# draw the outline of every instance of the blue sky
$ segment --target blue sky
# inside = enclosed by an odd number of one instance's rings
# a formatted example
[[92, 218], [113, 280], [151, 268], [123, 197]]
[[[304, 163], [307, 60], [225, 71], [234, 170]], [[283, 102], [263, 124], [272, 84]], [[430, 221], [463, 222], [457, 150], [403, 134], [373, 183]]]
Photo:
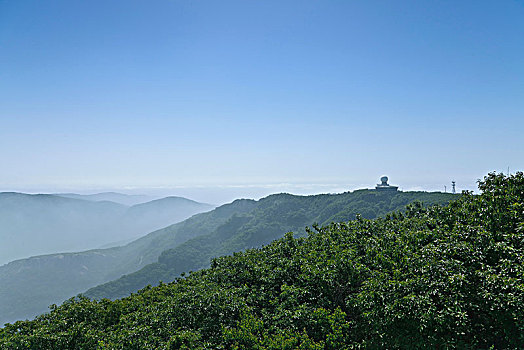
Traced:
[[0, 190], [38, 191], [119, 189], [190, 194], [189, 188], [200, 188], [196, 199], [206, 200], [205, 189], [222, 188], [230, 194], [206, 199], [220, 201], [234, 196], [249, 197], [277, 191], [312, 193], [373, 186], [384, 173], [404, 189], [443, 190], [454, 179], [460, 189], [475, 189], [475, 181], [490, 171], [523, 170], [524, 164], [524, 1], [226, 1], [150, 1], [0, 0]]

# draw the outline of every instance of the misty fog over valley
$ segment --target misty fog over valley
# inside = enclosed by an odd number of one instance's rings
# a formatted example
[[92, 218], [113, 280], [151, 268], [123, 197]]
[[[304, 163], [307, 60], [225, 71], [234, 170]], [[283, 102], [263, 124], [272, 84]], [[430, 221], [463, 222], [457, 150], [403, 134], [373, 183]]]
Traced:
[[121, 245], [152, 231], [183, 220], [197, 213], [211, 210], [213, 206], [174, 196], [150, 201], [148, 197], [130, 196], [119, 194], [99, 194], [90, 196], [69, 194], [58, 195], [46, 194], [31, 195], [20, 193], [5, 193], [0, 193], [0, 266], [10, 261], [37, 255], [84, 250], [110, 246]]

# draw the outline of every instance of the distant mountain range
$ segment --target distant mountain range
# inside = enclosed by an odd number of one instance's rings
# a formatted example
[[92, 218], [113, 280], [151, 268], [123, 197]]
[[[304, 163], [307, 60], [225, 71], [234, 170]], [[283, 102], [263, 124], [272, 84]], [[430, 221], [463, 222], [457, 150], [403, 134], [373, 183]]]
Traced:
[[[12, 192], [0, 193], [0, 256], [0, 265], [18, 259], [43, 254], [68, 251], [77, 251], [96, 248], [109, 244], [116, 245], [116, 242], [128, 242], [156, 229], [178, 222], [198, 213], [211, 210], [213, 206], [178, 197], [168, 197], [143, 203], [147, 196], [131, 196], [115, 193], [105, 193], [90, 195], [62, 194], [58, 195], [46, 194], [28, 194]], [[129, 206], [128, 203], [142, 203]]]
[[80, 199], [94, 201], [109, 201], [121, 204], [128, 206], [131, 206], [151, 201], [160, 198], [146, 195], [131, 195], [114, 192], [101, 192], [103, 193], [89, 194], [61, 193], [54, 194], [66, 198]]
[[[406, 205], [415, 201], [421, 201], [427, 205], [446, 203], [456, 197], [450, 194], [418, 192], [381, 193], [371, 190], [360, 190], [334, 195], [298, 196], [286, 194], [271, 195], [258, 201], [242, 199], [219, 207], [211, 211], [196, 215], [184, 221], [153, 232], [124, 246], [106, 249], [99, 249], [76, 253], [46, 255], [12, 262], [0, 268], [0, 323], [9, 322], [23, 318], [29, 318], [46, 311], [48, 304], [60, 303], [66, 299], [90, 288], [99, 285], [87, 291], [86, 295], [95, 298], [116, 298], [127, 295], [149, 284], [157, 284], [159, 280], [170, 281], [184, 271], [196, 270], [208, 265], [211, 258], [268, 243], [289, 231], [293, 231], [300, 235], [305, 233], [305, 226], [354, 219], [358, 213], [367, 219], [404, 209]], [[136, 219], [144, 215], [141, 206], [149, 207], [158, 205], [157, 200], [125, 210]]]

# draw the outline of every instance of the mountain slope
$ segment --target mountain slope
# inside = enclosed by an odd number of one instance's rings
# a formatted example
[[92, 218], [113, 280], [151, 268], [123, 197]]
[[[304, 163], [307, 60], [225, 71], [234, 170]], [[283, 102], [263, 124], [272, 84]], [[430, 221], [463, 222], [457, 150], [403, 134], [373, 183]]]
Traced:
[[117, 279], [115, 282], [89, 291], [88, 295], [94, 297], [117, 297], [124, 296], [149, 284], [157, 284], [159, 280], [169, 281], [183, 271], [199, 269], [208, 265], [210, 258], [266, 243], [288, 231], [304, 232], [304, 226], [336, 220], [351, 220], [358, 212], [370, 217], [385, 214], [417, 199], [429, 204], [436, 202], [446, 202], [455, 197], [450, 194], [415, 192], [400, 193], [393, 195], [382, 195], [369, 189], [336, 195], [298, 196], [284, 194], [269, 196], [259, 201], [239, 200], [206, 213], [199, 214], [179, 223], [154, 232], [125, 246], [108, 249], [101, 249], [84, 252], [41, 256], [14, 262], [0, 267], [0, 323], [31, 317], [46, 310], [48, 305], [60, 302], [92, 287]]
[[162, 228], [181, 221], [190, 217], [195, 214], [213, 209], [214, 206], [198, 202], [181, 197], [177, 197], [171, 196], [135, 205], [128, 208], [123, 218], [124, 222], [128, 225], [129, 229], [139, 227], [142, 233]]
[[70, 300], [33, 321], [19, 322], [0, 329], [0, 348], [7, 349], [260, 349], [519, 349], [524, 348], [524, 217], [524, 173], [518, 173], [508, 178], [491, 173], [480, 185], [481, 196], [466, 194], [446, 207], [423, 208], [412, 204], [403, 214], [372, 220], [358, 219], [352, 222], [331, 224], [296, 240], [290, 233], [264, 247], [213, 260], [210, 268], [193, 273], [172, 283], [145, 289], [124, 299], [93, 301], [83, 298]]
[[182, 222], [153, 232], [124, 246], [105, 249], [99, 249], [76, 253], [65, 253], [40, 256], [15, 261], [0, 267], [0, 324], [23, 318], [30, 318], [45, 311], [50, 304], [59, 303], [68, 298], [98, 284], [109, 281], [136, 270], [156, 260], [162, 251], [176, 246], [195, 236], [210, 234], [214, 228], [222, 224], [234, 213], [242, 213], [251, 209], [255, 202], [248, 200], [239, 200], [209, 212], [198, 214]]
[[335, 221], [346, 221], [354, 219], [358, 213], [367, 218], [373, 218], [402, 209], [409, 203], [420, 201], [428, 205], [446, 203], [456, 197], [450, 194], [419, 192], [404, 192], [386, 193], [373, 190], [360, 190], [340, 194], [305, 196], [298, 196], [287, 194], [272, 195], [258, 201], [251, 211], [241, 215], [236, 213], [221, 225], [216, 227], [211, 233], [193, 238], [174, 248], [163, 251], [156, 262], [146, 266], [141, 270], [88, 290], [85, 295], [92, 298], [107, 298], [114, 299], [124, 297], [150, 284], [155, 285], [160, 281], [171, 281], [184, 271], [197, 270], [207, 266], [213, 257], [224, 255], [254, 247], [258, 247], [282, 236], [283, 233], [292, 231], [303, 235], [305, 227], [316, 223], [325, 224]]

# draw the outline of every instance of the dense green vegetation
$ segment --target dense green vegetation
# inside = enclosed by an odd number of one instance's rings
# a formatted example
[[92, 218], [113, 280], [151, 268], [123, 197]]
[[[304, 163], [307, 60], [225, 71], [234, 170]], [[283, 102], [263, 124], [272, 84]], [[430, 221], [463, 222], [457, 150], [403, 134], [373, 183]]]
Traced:
[[307, 237], [295, 238], [290, 233], [264, 247], [214, 259], [210, 267], [158, 287], [148, 287], [129, 297], [114, 301], [106, 299], [95, 301], [80, 297], [69, 301], [32, 321], [20, 321], [0, 329], [0, 349], [306, 349], [397, 348], [518, 349], [524, 346], [524, 173], [508, 176], [491, 174], [479, 183], [480, 195], [465, 194], [449, 205], [425, 208], [417, 203], [408, 205], [407, 211], [372, 220], [357, 217], [354, 221], [330, 224], [308, 232]]
[[156, 285], [160, 281], [169, 282], [185, 271], [195, 271], [208, 266], [212, 258], [251, 248], [259, 247], [283, 236], [285, 232], [294, 232], [299, 236], [305, 235], [305, 226], [315, 224], [326, 225], [332, 222], [353, 220], [358, 213], [365, 218], [375, 218], [394, 211], [403, 210], [408, 203], [420, 201], [428, 205], [447, 203], [453, 198], [452, 194], [419, 192], [380, 192], [373, 190], [358, 190], [353, 192], [307, 196], [298, 196], [287, 194], [275, 194], [257, 201], [245, 203], [251, 206], [250, 210], [239, 212], [232, 212], [226, 221], [216, 226], [206, 234], [198, 235], [175, 247], [165, 250], [158, 256], [158, 260], [133, 273], [123, 276], [116, 280], [88, 290], [85, 295], [91, 298], [107, 298], [114, 299], [128, 296], [131, 292], [135, 292], [149, 284]]

